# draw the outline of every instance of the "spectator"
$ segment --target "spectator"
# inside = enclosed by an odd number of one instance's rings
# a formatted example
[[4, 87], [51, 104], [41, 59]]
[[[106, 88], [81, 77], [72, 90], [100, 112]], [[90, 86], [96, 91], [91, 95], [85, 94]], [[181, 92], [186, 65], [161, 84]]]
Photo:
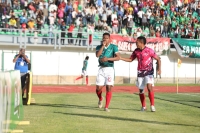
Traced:
[[[15, 70], [19, 70], [20, 71], [21, 79], [21, 84], [22, 90], [24, 90], [26, 78], [28, 70], [28, 63], [30, 63], [30, 60], [29, 60], [27, 55], [25, 54], [25, 50], [24, 48], [20, 48], [19, 53], [20, 54], [15, 55], [14, 60], [13, 58], [13, 63], [15, 63], [15, 67], [14, 68]], [[22, 96], [24, 93], [25, 92], [22, 92]]]
[[71, 45], [73, 44], [72, 33], [75, 27], [74, 24], [71, 24], [68, 29], [68, 36], [69, 40], [68, 38], [68, 44]]
[[117, 34], [118, 32], [118, 27], [119, 23], [117, 19], [118, 18], [114, 18], [114, 20], [112, 22], [112, 32], [113, 34]]
[[79, 27], [77, 37], [75, 44], [76, 46], [78, 41], [79, 39], [79, 46], [81, 46], [81, 41], [83, 29], [83, 24], [80, 24]]
[[33, 32], [34, 31], [34, 27], [35, 23], [34, 23], [33, 19], [30, 19], [28, 23], [28, 27], [29, 31]]
[[132, 28], [134, 24], [133, 25], [134, 21], [133, 23], [133, 18], [130, 18], [130, 21], [128, 21], [127, 28], [128, 35], [131, 36], [132, 34]]
[[65, 41], [66, 29], [67, 28], [65, 22], [63, 20], [61, 26], [61, 32], [62, 30], [61, 35], [61, 44], [64, 45], [65, 43]]
[[12, 28], [13, 30], [16, 26], [16, 23], [15, 16], [12, 16], [9, 22], [11, 30]]

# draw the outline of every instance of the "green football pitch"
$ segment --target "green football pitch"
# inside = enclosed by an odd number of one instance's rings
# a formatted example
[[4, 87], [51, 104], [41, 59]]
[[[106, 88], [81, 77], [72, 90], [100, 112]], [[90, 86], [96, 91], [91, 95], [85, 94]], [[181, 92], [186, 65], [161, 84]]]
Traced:
[[[110, 108], [111, 112], [106, 112], [101, 109], [97, 108], [97, 104], [98, 100], [96, 95], [92, 93], [78, 93], [62, 94], [58, 93], [54, 94], [44, 93], [39, 94], [33, 94], [32, 97], [35, 98], [36, 103], [29, 106], [24, 106], [24, 121], [30, 121], [30, 125], [18, 126], [16, 130], [22, 130], [26, 133], [134, 133], [200, 133], [200, 93], [186, 94], [158, 93], [155, 94], [155, 102], [156, 112], [151, 112], [150, 110], [148, 97], [146, 97], [147, 107], [147, 111], [143, 112], [140, 111], [141, 105], [137, 94], [119, 93], [113, 93], [112, 102], [111, 100]], [[105, 92], [103, 95], [105, 96]]]

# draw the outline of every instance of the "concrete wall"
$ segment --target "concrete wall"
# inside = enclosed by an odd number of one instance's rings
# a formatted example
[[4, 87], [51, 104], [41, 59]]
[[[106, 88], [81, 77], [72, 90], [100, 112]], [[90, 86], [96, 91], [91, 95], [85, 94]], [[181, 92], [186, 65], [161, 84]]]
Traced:
[[[84, 59], [86, 55], [89, 55], [88, 73], [90, 78], [89, 80], [90, 84], [95, 84], [96, 76], [98, 69], [98, 63], [97, 59], [95, 55], [95, 51], [87, 51], [86, 48], [83, 50], [77, 49], [78, 52], [70, 51], [72, 52], [52, 51], [31, 51], [27, 48], [26, 54], [31, 58], [33, 77], [33, 84], [74, 84], [73, 79], [80, 75]], [[173, 51], [170, 55], [166, 56], [161, 56], [162, 66], [162, 79], [155, 79], [155, 82], [160, 83], [175, 83], [177, 74], [177, 60], [179, 57], [182, 61], [182, 65], [178, 72], [179, 78], [179, 83], [200, 83], [200, 60], [196, 58], [196, 71], [195, 68], [195, 59], [182, 58], [178, 55], [176, 51]], [[124, 61], [115, 62], [115, 74], [116, 78], [115, 83], [121, 84], [124, 83], [129, 83], [129, 76], [131, 83], [134, 83], [137, 75], [137, 61], [133, 61], [132, 63], [122, 62]], [[0, 69], [8, 70], [12, 70], [14, 67], [14, 63], [11, 62], [14, 56], [19, 50], [5, 50], [0, 52]], [[76, 82], [79, 84], [85, 84], [85, 79]], [[122, 56], [128, 57], [131, 55], [123, 55]], [[2, 58], [2, 53], [4, 53], [4, 58]], [[155, 61], [154, 64], [155, 66]], [[195, 78], [196, 75], [196, 80]]]

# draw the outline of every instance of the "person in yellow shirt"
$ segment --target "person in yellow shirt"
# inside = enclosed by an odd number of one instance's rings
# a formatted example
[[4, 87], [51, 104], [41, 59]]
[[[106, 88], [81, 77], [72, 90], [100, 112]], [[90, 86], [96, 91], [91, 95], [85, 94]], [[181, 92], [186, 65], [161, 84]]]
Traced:
[[133, 13], [133, 9], [132, 6], [128, 5], [127, 12], [132, 14]]
[[28, 28], [31, 32], [32, 30], [33, 32], [35, 23], [32, 18], [28, 23]]
[[16, 23], [15, 16], [12, 16], [9, 22], [10, 28], [13, 29], [16, 27]]

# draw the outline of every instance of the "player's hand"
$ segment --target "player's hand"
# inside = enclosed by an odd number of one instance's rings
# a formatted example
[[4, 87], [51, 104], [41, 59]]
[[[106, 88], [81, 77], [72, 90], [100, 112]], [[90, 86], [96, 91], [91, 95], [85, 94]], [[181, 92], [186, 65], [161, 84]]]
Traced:
[[106, 41], [103, 41], [102, 44], [105, 48], [106, 45]]
[[100, 61], [103, 62], [107, 62], [108, 60], [108, 58], [107, 57], [103, 57], [103, 59], [102, 57]]
[[161, 70], [157, 70], [157, 74], [160, 75], [161, 74]]

